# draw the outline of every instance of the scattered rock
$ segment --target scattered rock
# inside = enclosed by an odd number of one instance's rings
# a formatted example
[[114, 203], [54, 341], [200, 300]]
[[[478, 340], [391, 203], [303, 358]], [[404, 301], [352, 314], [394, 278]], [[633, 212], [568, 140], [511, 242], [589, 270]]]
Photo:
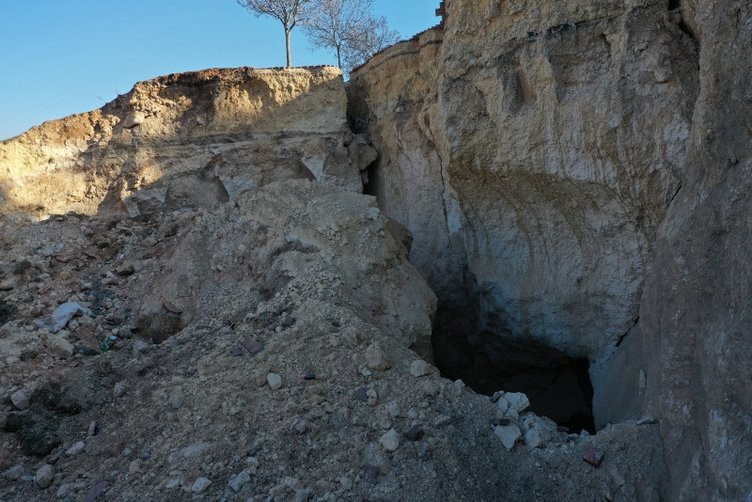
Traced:
[[252, 355], [256, 355], [263, 351], [263, 345], [259, 341], [254, 338], [244, 338], [239, 344], [248, 351]]
[[191, 491], [196, 494], [203, 493], [212, 483], [210, 480], [204, 477], [200, 477], [196, 479], [191, 487]]
[[85, 447], [85, 443], [82, 441], [78, 441], [68, 448], [64, 453], [68, 456], [74, 456], [78, 455], [84, 451]]
[[15, 392], [11, 395], [11, 401], [14, 407], [22, 411], [28, 409], [30, 405], [30, 395], [24, 390], [22, 389]]
[[282, 378], [279, 374], [271, 372], [273, 373], [268, 373], [266, 378], [269, 386], [272, 390], [277, 390], [281, 388], [283, 383]]
[[291, 425], [291, 429], [299, 434], [303, 434], [310, 430], [311, 425], [308, 421], [304, 419], [299, 417], [295, 417]]
[[355, 390], [354, 398], [358, 401], [362, 402], [366, 402], [368, 399], [368, 389], [364, 387], [361, 387]]
[[521, 437], [522, 433], [518, 427], [514, 425], [507, 426], [494, 426], [494, 432], [501, 441], [504, 446], [507, 450], [511, 450], [514, 446], [517, 440]]
[[69, 495], [72, 489], [72, 485], [69, 483], [62, 483], [58, 488], [56, 492], [56, 497], [60, 498], [64, 498], [68, 495]]
[[197, 458], [205, 454], [212, 447], [212, 443], [208, 442], [200, 442], [185, 447], [175, 452], [171, 453], [168, 457], [168, 464], [174, 464], [184, 460]]
[[25, 470], [22, 464], [18, 464], [14, 466], [3, 472], [3, 477], [11, 481], [15, 481], [21, 478], [25, 474]]
[[79, 312], [84, 308], [78, 302], [65, 302], [57, 307], [57, 308], [53, 313], [47, 323], [51, 332], [56, 333], [66, 327], [69, 321]]
[[498, 399], [496, 402], [498, 410], [503, 416], [514, 418], [518, 418], [520, 413], [525, 410], [530, 406], [529, 400], [525, 394], [521, 393], [507, 393], [501, 392], [494, 395], [494, 398]]
[[380, 467], [373, 465], [369, 464], [365, 464], [363, 467], [364, 473], [364, 477], [366, 481], [372, 484], [377, 484], [379, 476], [381, 475], [381, 471]]
[[229, 481], [228, 485], [231, 490], [236, 493], [240, 491], [242, 487], [251, 481], [251, 477], [252, 475], [250, 470], [246, 469], [235, 475]]
[[421, 425], [413, 425], [408, 431], [404, 433], [404, 437], [409, 441], [419, 441], [424, 437], [425, 433]]
[[410, 371], [411, 375], [417, 378], [428, 375], [431, 373], [430, 365], [423, 360], [418, 359], [412, 362], [410, 366]]
[[379, 443], [385, 451], [389, 452], [393, 452], [397, 450], [400, 445], [400, 437], [398, 433], [395, 429], [390, 429], [387, 433], [383, 434], [379, 439]]
[[133, 475], [138, 473], [141, 469], [141, 463], [142, 463], [141, 459], [136, 459], [132, 461], [131, 461], [129, 465], [128, 470], [129, 474]]
[[106, 492], [109, 486], [107, 481], [102, 480], [96, 483], [83, 499], [83, 502], [93, 502], [101, 495]]
[[312, 498], [314, 494], [313, 490], [309, 489], [301, 489], [296, 491], [295, 500], [295, 502], [307, 502]]
[[384, 352], [379, 343], [373, 343], [367, 347], [365, 354], [365, 358], [368, 368], [379, 371], [383, 371], [388, 369], [391, 367], [391, 363]]
[[522, 420], [522, 425], [524, 432], [524, 442], [531, 448], [536, 448], [542, 445], [553, 437], [557, 429], [556, 424], [548, 418], [542, 417], [529, 413], [524, 416]]
[[128, 276], [132, 275], [135, 271], [135, 270], [132, 264], [124, 264], [119, 267], [115, 270], [116, 274], [122, 276]]
[[38, 487], [43, 488], [43, 489], [47, 488], [51, 485], [54, 478], [54, 466], [47, 464], [45, 464], [37, 471], [34, 480]]
[[376, 390], [372, 388], [371, 388], [367, 390], [366, 395], [366, 401], [369, 406], [376, 406], [378, 403], [378, 394]]
[[113, 390], [113, 394], [115, 398], [117, 398], [121, 397], [125, 394], [126, 390], [124, 383], [120, 382], [118, 382], [114, 385]]
[[63, 358], [71, 357], [74, 353], [75, 349], [73, 345], [65, 339], [58, 335], [50, 334], [46, 338], [46, 345], [48, 352], [52, 355]]
[[596, 447], [591, 445], [586, 447], [583, 457], [583, 460], [597, 469], [601, 464], [605, 455], [603, 451]]

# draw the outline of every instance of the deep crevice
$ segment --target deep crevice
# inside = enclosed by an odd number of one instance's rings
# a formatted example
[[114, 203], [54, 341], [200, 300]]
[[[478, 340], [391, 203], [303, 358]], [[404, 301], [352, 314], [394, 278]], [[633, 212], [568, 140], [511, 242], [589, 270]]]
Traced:
[[473, 390], [484, 395], [490, 395], [499, 390], [525, 393], [531, 401], [531, 410], [539, 415], [547, 417], [573, 432], [587, 431], [594, 434], [595, 428], [592, 406], [593, 389], [589, 376], [589, 360], [581, 358], [573, 358], [562, 352], [539, 342], [519, 339], [479, 329], [474, 304], [462, 305], [440, 305], [436, 317], [432, 339], [433, 351], [436, 364], [444, 376], [452, 380], [461, 379]]

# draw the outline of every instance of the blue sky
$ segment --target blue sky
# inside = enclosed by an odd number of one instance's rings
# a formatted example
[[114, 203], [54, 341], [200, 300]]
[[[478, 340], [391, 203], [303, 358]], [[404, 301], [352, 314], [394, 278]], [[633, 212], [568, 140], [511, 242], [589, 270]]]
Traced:
[[[276, 20], [253, 17], [231, 0], [0, 0], [0, 138], [8, 139], [44, 121], [94, 109], [130, 90], [135, 82], [165, 74], [214, 67], [254, 66], [255, 67], [284, 66], [284, 40], [281, 25]], [[437, 23], [434, 11], [440, 0], [374, 0], [375, 13], [386, 16], [392, 28], [407, 38]], [[297, 66], [335, 63], [335, 58], [326, 52], [312, 50], [300, 29], [293, 32], [293, 62]]]

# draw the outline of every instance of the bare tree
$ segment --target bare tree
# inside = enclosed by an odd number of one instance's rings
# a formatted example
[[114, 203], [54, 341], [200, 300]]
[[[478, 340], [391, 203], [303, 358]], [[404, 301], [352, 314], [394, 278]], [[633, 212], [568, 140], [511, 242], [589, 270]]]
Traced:
[[399, 33], [389, 30], [385, 17], [376, 18], [370, 12], [373, 0], [313, 0], [313, 7], [304, 22], [307, 33], [314, 46], [333, 50], [336, 55], [339, 67], [347, 73], [355, 66], [363, 62], [375, 53], [398, 40]]
[[286, 47], [286, 65], [288, 69], [292, 66], [291, 35], [293, 29], [305, 16], [306, 6], [312, 0], [237, 0], [238, 4], [257, 16], [264, 15], [272, 16], [281, 22], [284, 28]]
[[398, 42], [400, 37], [399, 32], [389, 29], [386, 18], [382, 16], [378, 17], [368, 15], [357, 23], [350, 32], [347, 37], [347, 49], [345, 52], [345, 65], [348, 73], [354, 68], [363, 63], [378, 52]]

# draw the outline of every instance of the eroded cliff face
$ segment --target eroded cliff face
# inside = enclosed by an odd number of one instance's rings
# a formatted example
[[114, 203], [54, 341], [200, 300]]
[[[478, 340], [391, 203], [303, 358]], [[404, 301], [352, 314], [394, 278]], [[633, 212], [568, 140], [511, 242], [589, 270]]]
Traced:
[[172, 207], [208, 207], [235, 197], [242, 191], [284, 179], [301, 178], [321, 180], [361, 192], [360, 172], [373, 158], [373, 152], [351, 135], [345, 119], [346, 100], [340, 71], [330, 66], [282, 71], [246, 68], [204, 71], [166, 76], [136, 84], [132, 91], [95, 111], [43, 124], [14, 139], [0, 143], [0, 201], [3, 213], [20, 212], [41, 216], [72, 211], [91, 215], [98, 211], [127, 211], [132, 217], [167, 204]]
[[[744, 497], [751, 487], [743, 474], [752, 450], [745, 437], [752, 409], [751, 386], [741, 362], [749, 353], [748, 285], [751, 273], [741, 243], [749, 241], [748, 206], [750, 109], [747, 82], [750, 12], [742, 2], [574, 1], [559, 2], [452, 0], [445, 24], [389, 49], [354, 71], [349, 86], [351, 125], [366, 132], [381, 154], [376, 168], [370, 171], [368, 190], [377, 195], [385, 212], [409, 228], [415, 238], [410, 256], [437, 293], [449, 326], [437, 351], [437, 361], [475, 378], [479, 367], [505, 362], [506, 341], [540, 343], [590, 361], [596, 425], [651, 413], [661, 418], [673, 481], [666, 487], [670, 496]], [[465, 337], [473, 358], [456, 355]]]
[[360, 104], [351, 108], [352, 116], [362, 119], [382, 154], [373, 188], [390, 214], [410, 228], [415, 236], [413, 259], [446, 297], [465, 287], [462, 279], [444, 274], [460, 256], [479, 302], [482, 328], [510, 336], [535, 338], [575, 355], [597, 359], [605, 357], [636, 320], [645, 268], [657, 227], [680, 184], [698, 82], [696, 45], [662, 5], [620, 7], [596, 5], [552, 9], [550, 16], [531, 3], [502, 3], [490, 11], [484, 2], [451, 2], [447, 24], [385, 52], [354, 73], [351, 93]]

